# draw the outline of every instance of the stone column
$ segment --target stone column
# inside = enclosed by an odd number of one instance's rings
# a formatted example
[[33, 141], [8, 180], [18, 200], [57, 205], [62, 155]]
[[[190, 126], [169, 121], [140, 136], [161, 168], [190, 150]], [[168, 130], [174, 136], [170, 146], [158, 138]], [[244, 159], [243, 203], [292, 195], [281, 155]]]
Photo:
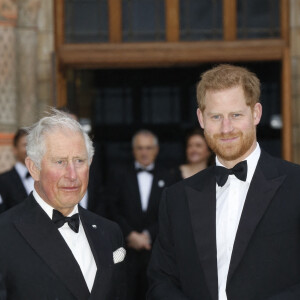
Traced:
[[290, 33], [291, 41], [290, 39], [291, 45], [292, 83], [292, 97], [293, 119], [293, 162], [300, 164], [300, 17], [300, 0], [290, 0], [290, 19], [291, 35]]
[[16, 76], [16, 68], [15, 45], [15, 28], [17, 16], [17, 7], [13, 0], [0, 0], [0, 131], [14, 131], [16, 120], [16, 105], [17, 99]]
[[17, 96], [16, 69], [16, 61], [15, 48], [16, 40], [15, 31], [17, 16], [17, 7], [15, 1], [11, 0], [0, 0], [0, 172], [1, 172], [10, 168], [14, 161], [11, 149], [11, 142], [13, 134], [16, 128], [17, 116], [16, 118]]
[[20, 127], [29, 125], [35, 122], [37, 118], [37, 65], [37, 19], [41, 0], [17, 0], [18, 11], [17, 32], [17, 40], [16, 44], [17, 56], [17, 62], [18, 70], [17, 74], [18, 92], [18, 107], [17, 109], [18, 125]]

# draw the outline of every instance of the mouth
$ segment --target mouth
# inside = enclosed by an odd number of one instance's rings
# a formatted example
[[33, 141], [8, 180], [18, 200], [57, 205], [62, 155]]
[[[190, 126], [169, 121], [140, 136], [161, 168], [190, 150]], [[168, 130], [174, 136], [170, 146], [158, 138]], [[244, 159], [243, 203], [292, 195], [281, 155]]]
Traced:
[[77, 186], [75, 187], [61, 187], [62, 190], [66, 192], [74, 192], [79, 190], [79, 187]]
[[239, 137], [240, 136], [234, 136], [236, 137], [232, 137], [220, 138], [220, 140], [221, 142], [228, 143], [236, 141]]

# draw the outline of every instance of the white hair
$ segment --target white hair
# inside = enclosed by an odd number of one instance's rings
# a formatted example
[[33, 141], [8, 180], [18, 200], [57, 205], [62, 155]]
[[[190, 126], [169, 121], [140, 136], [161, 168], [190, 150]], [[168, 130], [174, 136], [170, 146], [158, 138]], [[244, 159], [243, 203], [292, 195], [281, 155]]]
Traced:
[[138, 131], [137, 131], [132, 138], [132, 147], [136, 146], [135, 145], [136, 140], [137, 136], [143, 135], [144, 136], [150, 136], [152, 137], [154, 142], [154, 146], [158, 146], [159, 144], [158, 137], [151, 131], [146, 129], [142, 129]]
[[58, 129], [67, 129], [79, 133], [83, 136], [85, 143], [86, 148], [88, 155], [88, 161], [90, 165], [94, 154], [94, 149], [93, 144], [91, 140], [87, 134], [83, 129], [79, 122], [71, 118], [69, 114], [58, 110], [54, 108], [51, 108], [51, 112], [46, 116], [42, 118], [36, 123], [30, 127], [24, 129], [28, 132], [27, 141], [27, 146], [26, 148], [28, 157], [33, 161], [38, 169], [41, 169], [41, 161], [46, 151], [45, 140], [45, 135], [55, 131]]

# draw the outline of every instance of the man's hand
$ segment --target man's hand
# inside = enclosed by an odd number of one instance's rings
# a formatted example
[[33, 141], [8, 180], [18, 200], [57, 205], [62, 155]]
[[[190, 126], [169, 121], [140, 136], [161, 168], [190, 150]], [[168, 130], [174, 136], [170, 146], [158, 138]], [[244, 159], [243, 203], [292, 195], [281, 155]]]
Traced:
[[135, 231], [132, 231], [127, 237], [127, 243], [128, 247], [132, 248], [136, 250], [143, 250], [143, 249], [147, 250], [151, 250], [151, 243], [149, 237], [146, 233], [139, 233]]

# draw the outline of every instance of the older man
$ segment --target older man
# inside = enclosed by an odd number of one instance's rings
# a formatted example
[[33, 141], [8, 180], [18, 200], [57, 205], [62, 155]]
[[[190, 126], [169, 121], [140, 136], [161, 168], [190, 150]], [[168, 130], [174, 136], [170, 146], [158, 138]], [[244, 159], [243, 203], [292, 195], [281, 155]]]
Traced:
[[158, 208], [163, 188], [171, 183], [171, 179], [168, 171], [156, 163], [155, 160], [159, 151], [158, 139], [153, 133], [147, 130], [140, 130], [133, 136], [132, 145], [134, 159], [134, 163], [124, 168], [118, 168], [112, 177], [110, 185], [112, 196], [110, 203], [112, 208], [112, 215], [114, 220], [118, 222], [126, 239], [128, 251], [127, 261], [128, 299], [133, 300], [144, 300], [147, 287], [146, 269], [150, 258], [150, 252], [153, 242], [156, 237], [158, 228]]
[[26, 165], [35, 181], [33, 193], [22, 203], [1, 215], [0, 220], [0, 271], [8, 299], [61, 299], [65, 300], [78, 299], [122, 299], [120, 288], [121, 284], [121, 270], [125, 253], [122, 247], [123, 243], [122, 235], [117, 225], [94, 214], [82, 208], [77, 205], [87, 190], [89, 169], [93, 154], [92, 142], [82, 129], [79, 123], [63, 113], [54, 110], [53, 114], [45, 117], [29, 129], [27, 151]]
[[197, 113], [200, 124], [204, 129], [206, 138], [210, 147], [216, 154], [216, 166], [207, 169], [167, 189], [160, 210], [160, 225], [159, 234], [155, 244], [149, 270], [151, 285], [148, 299], [197, 300], [293, 300], [300, 299], [300, 183], [300, 167], [270, 156], [261, 149], [256, 138], [256, 127], [259, 123], [262, 113], [262, 107], [260, 103], [260, 84], [256, 75], [243, 68], [229, 65], [220, 65], [204, 73], [197, 87], [198, 109]]

